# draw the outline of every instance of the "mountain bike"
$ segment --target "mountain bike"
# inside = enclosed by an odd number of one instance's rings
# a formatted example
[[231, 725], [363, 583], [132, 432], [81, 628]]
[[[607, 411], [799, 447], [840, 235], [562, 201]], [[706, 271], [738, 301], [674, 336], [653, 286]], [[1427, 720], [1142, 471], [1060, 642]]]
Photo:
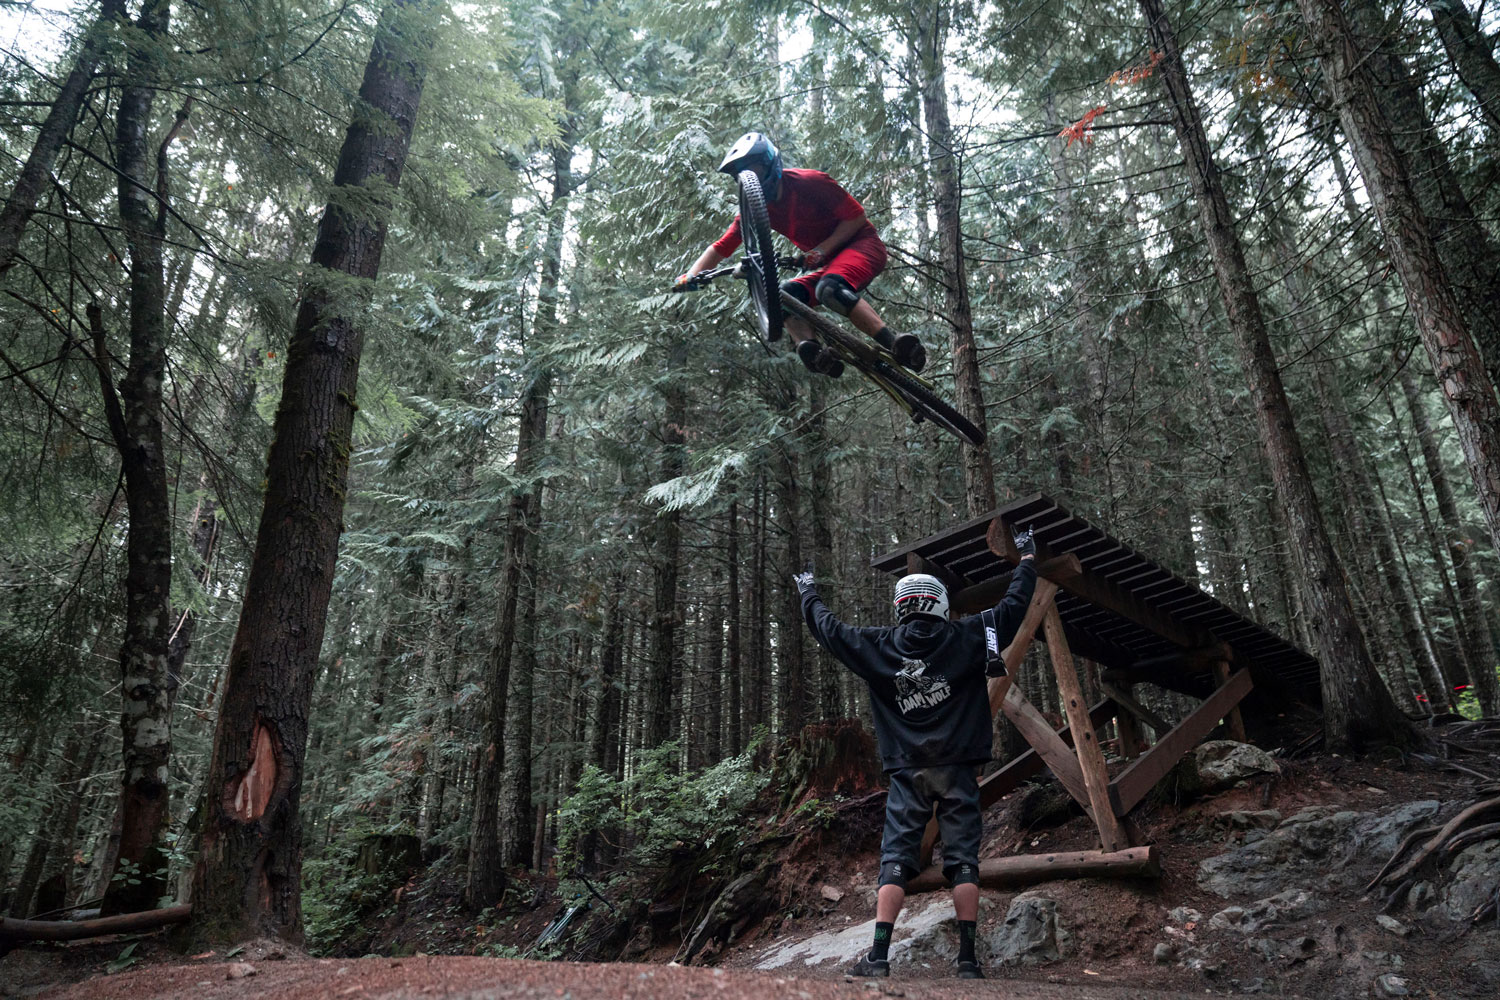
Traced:
[[901, 366], [887, 350], [863, 335], [850, 332], [780, 288], [779, 273], [802, 268], [802, 257], [775, 254], [761, 184], [755, 172], [746, 170], [738, 175], [741, 232], [744, 252], [739, 260], [700, 273], [672, 291], [699, 291], [718, 278], [727, 275], [745, 280], [759, 332], [767, 342], [780, 339], [787, 310], [804, 319], [827, 350], [881, 389], [916, 422], [928, 421], [975, 447], [984, 445], [985, 435], [953, 407], [940, 398], [933, 382]]

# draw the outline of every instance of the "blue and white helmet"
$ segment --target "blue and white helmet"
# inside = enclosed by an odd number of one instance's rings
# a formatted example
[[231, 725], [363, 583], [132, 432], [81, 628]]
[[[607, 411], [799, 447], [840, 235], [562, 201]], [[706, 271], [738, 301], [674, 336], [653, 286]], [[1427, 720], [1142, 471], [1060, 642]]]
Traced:
[[760, 132], [748, 132], [739, 138], [730, 149], [718, 169], [733, 177], [743, 170], [759, 164], [767, 169], [762, 186], [767, 198], [774, 200], [778, 192], [783, 168], [781, 152], [769, 137]]
[[946, 621], [949, 615], [949, 603], [947, 589], [943, 582], [934, 576], [926, 574], [910, 574], [897, 581], [894, 593], [894, 603], [899, 621], [904, 622], [913, 616], [927, 616]]

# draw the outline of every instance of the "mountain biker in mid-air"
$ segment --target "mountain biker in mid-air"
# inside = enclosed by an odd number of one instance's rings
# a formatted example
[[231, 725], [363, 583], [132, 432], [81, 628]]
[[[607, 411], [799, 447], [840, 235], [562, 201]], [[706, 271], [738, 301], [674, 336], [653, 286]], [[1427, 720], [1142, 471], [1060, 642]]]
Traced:
[[[861, 205], [824, 171], [783, 168], [781, 153], [763, 133], [749, 132], [742, 136], [729, 151], [718, 170], [734, 177], [748, 168], [761, 180], [770, 225], [804, 252], [807, 273], [783, 283], [780, 288], [808, 306], [826, 305], [843, 315], [892, 354], [898, 363], [918, 373], [926, 364], [926, 352], [916, 335], [894, 333], [860, 294], [887, 264], [887, 251]], [[785, 320], [800, 359], [812, 371], [836, 378], [843, 372], [844, 363], [822, 348], [803, 319], [790, 315]], [[739, 214], [723, 236], [704, 251], [677, 283], [683, 285], [695, 275], [719, 264], [742, 243]]]

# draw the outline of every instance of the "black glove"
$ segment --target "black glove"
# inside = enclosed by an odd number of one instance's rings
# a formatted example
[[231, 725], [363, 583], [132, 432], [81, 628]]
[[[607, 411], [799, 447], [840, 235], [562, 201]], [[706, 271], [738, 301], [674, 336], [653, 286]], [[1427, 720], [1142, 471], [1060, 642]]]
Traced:
[[1034, 538], [1034, 530], [1029, 526], [1027, 529], [1018, 533], [1014, 537], [1014, 544], [1020, 557], [1035, 557], [1036, 549]]
[[799, 594], [803, 594], [814, 588], [814, 582], [813, 565], [810, 559], [805, 565], [802, 571], [794, 576], [793, 579], [798, 589]]

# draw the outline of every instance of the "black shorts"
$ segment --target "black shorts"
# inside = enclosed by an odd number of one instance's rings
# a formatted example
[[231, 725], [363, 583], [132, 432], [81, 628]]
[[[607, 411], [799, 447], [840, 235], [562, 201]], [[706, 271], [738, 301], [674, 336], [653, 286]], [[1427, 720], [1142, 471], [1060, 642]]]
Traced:
[[959, 864], [977, 866], [982, 827], [977, 778], [974, 767], [968, 763], [917, 768], [904, 768], [891, 771], [882, 844], [882, 868], [891, 863], [899, 863], [908, 874], [916, 875], [923, 835], [935, 803], [943, 847], [944, 875], [950, 882]]

